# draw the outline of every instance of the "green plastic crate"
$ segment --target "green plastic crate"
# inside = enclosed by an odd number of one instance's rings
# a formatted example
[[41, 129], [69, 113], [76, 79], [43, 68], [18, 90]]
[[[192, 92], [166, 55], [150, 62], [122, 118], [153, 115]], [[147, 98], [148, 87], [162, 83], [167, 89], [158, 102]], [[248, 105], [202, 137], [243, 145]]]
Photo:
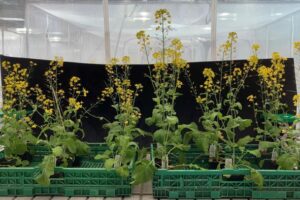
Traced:
[[42, 195], [65, 196], [101, 196], [106, 197], [129, 196], [131, 195], [131, 190], [130, 179], [121, 177], [113, 170], [107, 170], [102, 167], [102, 162], [94, 160], [94, 156], [98, 153], [104, 152], [107, 148], [105, 144], [98, 144], [89, 144], [91, 148], [91, 153], [87, 156], [79, 158], [79, 167], [57, 167], [55, 170], [55, 176], [51, 178], [51, 184], [48, 186], [43, 186], [36, 183], [34, 179], [39, 174], [40, 170], [38, 164], [42, 159], [44, 155], [47, 155], [50, 151], [46, 146], [30, 146], [31, 152], [34, 153], [32, 160], [33, 160], [33, 165], [29, 167], [4, 167], [0, 168], [0, 196], [27, 196]]
[[[154, 173], [153, 184], [153, 197], [160, 199], [219, 199], [223, 198], [254, 199], [300, 199], [300, 170], [259, 170], [264, 178], [264, 186], [260, 189], [250, 180], [245, 180], [244, 177], [250, 174], [250, 169], [232, 169], [210, 170], [175, 170], [159, 169]], [[151, 155], [153, 160], [153, 147], [152, 145], [152, 151]], [[195, 156], [195, 150], [191, 151]]]

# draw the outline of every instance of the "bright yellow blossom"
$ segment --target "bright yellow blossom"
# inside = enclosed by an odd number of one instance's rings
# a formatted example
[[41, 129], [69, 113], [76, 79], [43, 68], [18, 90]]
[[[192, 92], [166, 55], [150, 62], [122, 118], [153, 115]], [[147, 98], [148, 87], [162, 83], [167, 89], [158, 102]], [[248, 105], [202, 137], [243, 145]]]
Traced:
[[294, 106], [299, 106], [300, 104], [300, 94], [297, 94], [293, 96], [293, 100]]
[[196, 102], [199, 104], [201, 104], [205, 102], [206, 100], [206, 98], [202, 98], [201, 96], [197, 96], [196, 98]]
[[255, 98], [257, 98], [253, 95], [249, 95], [247, 98], [248, 101], [252, 103], [252, 101], [253, 103]]
[[81, 107], [82, 109], [82, 105], [83, 103], [82, 102], [78, 102], [75, 98], [71, 97], [70, 99], [69, 97], [69, 106], [75, 109], [76, 111], [80, 109]]
[[296, 41], [298, 42], [294, 42], [294, 48], [296, 51], [300, 51], [300, 41]]
[[177, 88], [181, 88], [183, 84], [182, 81], [178, 80], [176, 82], [176, 86]]

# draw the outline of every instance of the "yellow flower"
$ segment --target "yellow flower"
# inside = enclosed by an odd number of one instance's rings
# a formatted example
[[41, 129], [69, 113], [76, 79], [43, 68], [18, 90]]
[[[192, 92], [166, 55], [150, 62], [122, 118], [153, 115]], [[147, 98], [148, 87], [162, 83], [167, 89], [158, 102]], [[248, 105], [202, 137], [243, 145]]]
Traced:
[[113, 93], [114, 92], [114, 88], [112, 87], [106, 87], [102, 92], [101, 96], [102, 94], [102, 98], [106, 97], [110, 97]]
[[137, 40], [138, 38], [138, 43], [141, 47], [141, 50], [146, 50], [146, 46], [149, 45], [150, 45], [150, 35], [146, 34], [144, 30], [139, 31], [136, 35]]
[[112, 66], [113, 65], [117, 65], [118, 61], [119, 62], [118, 58], [112, 58], [110, 62]]
[[[155, 19], [158, 20], [162, 19], [165, 20], [165, 21], [170, 19], [171, 17], [170, 12], [166, 9], [160, 9], [156, 11], [155, 14]], [[169, 21], [168, 22], [169, 24]]]
[[180, 80], [177, 80], [176, 85], [177, 88], [181, 88], [183, 84]]
[[249, 95], [247, 98], [248, 101], [250, 102], [254, 102], [254, 99], [257, 98], [253, 95]]
[[143, 89], [143, 85], [141, 84], [135, 84], [136, 89], [139, 90]]
[[209, 68], [205, 68], [203, 71], [203, 73], [204, 77], [213, 78], [215, 77], [215, 74], [213, 70]]
[[47, 109], [44, 109], [46, 115], [52, 115], [53, 113], [53, 109], [51, 108]]
[[86, 97], [89, 92], [89, 91], [84, 88], [83, 89], [83, 96]]
[[260, 46], [260, 45], [256, 43], [257, 44], [253, 44], [252, 46], [252, 50], [255, 52], [257, 52], [259, 50]]
[[300, 94], [297, 94], [293, 96], [293, 100], [294, 106], [299, 106], [300, 104]]
[[180, 40], [176, 38], [171, 41], [171, 45], [177, 50], [181, 50], [183, 48], [183, 44], [182, 44], [181, 40]]
[[296, 51], [300, 51], [300, 41], [296, 41], [298, 42], [294, 42], [294, 48]]
[[58, 95], [63, 96], [64, 96], [65, 92], [63, 91], [65, 90], [59, 89], [57, 92]]
[[123, 64], [129, 64], [130, 62], [130, 57], [129, 56], [126, 56], [122, 57], [122, 60]]
[[236, 32], [230, 32], [228, 35], [228, 39], [234, 42], [236, 42], [238, 37]]
[[206, 79], [204, 83], [204, 89], [208, 92], [210, 92], [212, 90], [213, 84], [213, 79], [215, 76], [215, 74], [213, 70], [209, 68], [205, 68], [203, 71], [203, 74]]
[[240, 68], [236, 67], [237, 68], [234, 68], [233, 72], [233, 76], [241, 76], [242, 74], [242, 72]]
[[131, 81], [128, 79], [124, 79], [122, 85], [127, 86], [125, 87], [130, 87], [131, 85]]
[[224, 56], [227, 56], [230, 52], [231, 54], [232, 50], [235, 50], [235, 45], [237, 42], [238, 37], [236, 32], [230, 32], [228, 35], [227, 39], [224, 44], [222, 44], [220, 49], [222, 52]]
[[202, 98], [201, 96], [197, 96], [196, 98], [196, 102], [199, 104], [201, 104], [205, 102], [206, 100], [206, 98]]
[[76, 76], [75, 76], [71, 77], [71, 78], [69, 82], [69, 85], [72, 87], [74, 87], [76, 84], [77, 83], [80, 81], [80, 78]]
[[144, 39], [146, 35], [144, 30], [142, 30], [138, 32], [137, 33], [136, 35], [137, 39], [141, 40], [139, 39]]
[[71, 97], [70, 99], [69, 97], [69, 106], [74, 108], [76, 111], [80, 109], [81, 107], [82, 109], [82, 102], [78, 102], [75, 98]]

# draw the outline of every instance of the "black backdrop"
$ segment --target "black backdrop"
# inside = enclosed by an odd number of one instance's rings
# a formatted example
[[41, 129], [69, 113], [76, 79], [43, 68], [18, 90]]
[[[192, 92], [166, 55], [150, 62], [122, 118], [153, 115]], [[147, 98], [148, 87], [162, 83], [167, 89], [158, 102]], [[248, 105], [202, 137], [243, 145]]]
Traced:
[[[63, 87], [67, 86], [69, 80], [73, 75], [80, 77], [84, 85], [90, 92], [85, 103], [88, 104], [95, 102], [101, 91], [105, 86], [105, 72], [104, 65], [75, 63], [69, 62], [64, 62], [64, 69], [65, 73], [61, 76], [61, 82], [63, 83]], [[150, 116], [153, 106], [152, 97], [153, 94], [150, 82], [145, 76], [147, 72], [147, 66], [143, 65], [132, 65], [132, 79], [133, 83], [142, 83], [144, 87], [142, 94], [137, 99], [137, 105], [142, 111], [143, 117], [140, 121], [139, 127], [143, 129], [151, 131], [151, 128], [147, 127], [144, 122], [144, 118]], [[200, 110], [196, 110], [197, 106], [187, 84], [184, 84], [180, 91], [183, 95], [179, 97], [175, 108], [181, 123], [189, 123], [193, 121], [197, 122], [201, 114]], [[2, 61], [6, 60], [12, 63], [19, 63], [23, 66], [28, 66], [30, 61], [37, 63], [37, 67], [33, 70], [30, 82], [34, 84], [37, 83], [41, 85], [44, 85], [43, 73], [49, 66], [49, 60], [43, 60], [19, 58], [3, 56], [0, 56], [0, 60]], [[85, 140], [89, 142], [96, 142], [103, 141], [106, 134], [102, 127], [102, 122], [97, 119], [88, 116], [83, 122], [84, 129], [86, 134]], [[290, 111], [288, 112], [293, 112], [293, 107], [292, 98], [296, 91], [296, 86], [294, 68], [294, 63], [293, 59], [288, 59], [286, 62], [286, 78], [287, 80], [284, 89], [287, 95], [283, 100], [289, 105]], [[243, 106], [242, 117], [247, 118], [253, 118], [253, 110], [247, 106], [248, 104], [246, 97], [251, 94], [257, 95], [259, 89], [259, 85], [257, 85], [257, 77], [251, 76], [246, 82], [247, 87], [241, 91], [239, 99]], [[204, 67], [215, 68], [222, 62], [199, 62], [195, 63], [190, 63], [190, 71], [192, 76], [192, 80], [198, 86], [203, 83], [203, 77], [202, 72]], [[110, 120], [112, 120], [114, 115], [114, 111], [110, 106], [108, 102], [107, 102], [100, 105], [91, 112], [96, 115], [105, 117]], [[256, 133], [252, 132], [252, 128], [238, 134], [241, 136], [248, 134], [252, 135]], [[237, 67], [242, 67], [246, 61], [244, 60], [239, 60], [234, 62]], [[140, 138], [142, 144], [146, 145], [151, 142], [150, 138]], [[270, 61], [268, 58], [260, 61], [263, 65], [270, 66]]]

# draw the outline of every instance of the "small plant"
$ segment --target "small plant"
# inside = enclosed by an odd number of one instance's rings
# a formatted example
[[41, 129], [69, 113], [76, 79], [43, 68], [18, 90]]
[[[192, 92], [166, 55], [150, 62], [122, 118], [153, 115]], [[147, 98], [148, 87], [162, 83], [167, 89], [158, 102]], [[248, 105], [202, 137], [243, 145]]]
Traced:
[[65, 101], [66, 97], [65, 91], [61, 88], [61, 84], [58, 80], [59, 75], [63, 72], [63, 62], [62, 58], [57, 58], [53, 61], [51, 61], [49, 68], [44, 74], [46, 81], [46, 88], [48, 93], [44, 94], [42, 90], [37, 87], [35, 91], [37, 96], [36, 98], [39, 103], [42, 112], [41, 114], [44, 121], [40, 128], [41, 130], [40, 134], [45, 136], [47, 140], [45, 140], [39, 142], [49, 147], [51, 153], [45, 156], [40, 166], [41, 170], [41, 174], [35, 179], [39, 184], [46, 185], [50, 185], [50, 178], [54, 173], [54, 168], [58, 165], [67, 166], [71, 165], [70, 163], [74, 162], [75, 157], [78, 156], [87, 154], [89, 150], [89, 146], [78, 138], [78, 134], [81, 134], [84, 138], [84, 133], [81, 127], [81, 120], [82, 116], [80, 112], [83, 108], [83, 103], [81, 99], [87, 96], [88, 92], [85, 88], [83, 88], [80, 82], [80, 78], [75, 76], [72, 77], [69, 82], [69, 93], [68, 102]]
[[[98, 155], [94, 158], [104, 160], [104, 167], [108, 169], [115, 168], [118, 174], [124, 177], [128, 177], [130, 173], [130, 169], [134, 169], [133, 174], [133, 183], [137, 184], [146, 181], [151, 178], [154, 170], [153, 166], [151, 162], [143, 159], [145, 156], [145, 150], [140, 151], [139, 146], [135, 139], [141, 136], [145, 136], [145, 132], [137, 127], [141, 114], [139, 108], [135, 106], [135, 101], [144, 87], [139, 83], [133, 84], [130, 79], [131, 68], [129, 65], [130, 59], [128, 56], [124, 56], [121, 60], [121, 64], [117, 58], [113, 58], [110, 63], [105, 66], [108, 79], [107, 80], [107, 87], [102, 92], [101, 97], [101, 101], [105, 101], [105, 99], [110, 99], [112, 103], [112, 106], [116, 112], [116, 114], [113, 121], [105, 123], [103, 127], [108, 130], [108, 134], [105, 139], [109, 149], [102, 154]], [[134, 161], [139, 153], [141, 154], [137, 162]]]
[[[155, 22], [157, 25], [156, 29], [160, 34], [160, 39], [159, 41], [160, 49], [153, 52], [150, 46], [150, 36], [144, 31], [137, 32], [137, 38], [141, 47], [141, 49], [145, 54], [147, 58], [149, 69], [149, 73], [148, 77], [152, 84], [154, 91], [154, 96], [153, 100], [155, 104], [151, 117], [146, 118], [146, 124], [150, 126], [154, 126], [156, 129], [153, 135], [153, 139], [157, 146], [155, 155], [161, 162], [161, 168], [169, 168], [169, 157], [175, 150], [188, 150], [190, 138], [188, 135], [198, 131], [196, 123], [194, 123], [187, 125], [180, 125], [175, 109], [176, 100], [180, 95], [179, 90], [183, 84], [181, 80], [183, 73], [189, 66], [186, 61], [182, 58], [183, 50], [183, 43], [178, 39], [168, 40], [168, 34], [171, 29], [171, 16], [168, 10], [164, 9], [160, 9], [155, 12]], [[153, 67], [150, 64], [151, 54], [155, 63]], [[184, 136], [182, 134], [187, 132], [191, 133]]]
[[35, 112], [34, 103], [30, 100], [30, 96], [31, 98], [29, 81], [30, 70], [36, 65], [32, 62], [30, 62], [30, 66], [27, 68], [23, 67], [19, 64], [12, 64], [8, 61], [3, 61], [2, 65], [4, 77], [3, 82], [3, 107], [1, 111], [3, 112], [2, 125], [0, 131], [1, 136], [0, 139], [0, 144], [4, 146], [4, 151], [5, 155], [6, 163], [1, 163], [1, 165], [8, 165], [23, 166], [28, 165], [29, 162], [23, 157], [28, 151], [28, 145], [37, 143], [37, 139], [34, 135], [32, 130], [36, 128], [36, 124], [32, 121], [32, 117]]

